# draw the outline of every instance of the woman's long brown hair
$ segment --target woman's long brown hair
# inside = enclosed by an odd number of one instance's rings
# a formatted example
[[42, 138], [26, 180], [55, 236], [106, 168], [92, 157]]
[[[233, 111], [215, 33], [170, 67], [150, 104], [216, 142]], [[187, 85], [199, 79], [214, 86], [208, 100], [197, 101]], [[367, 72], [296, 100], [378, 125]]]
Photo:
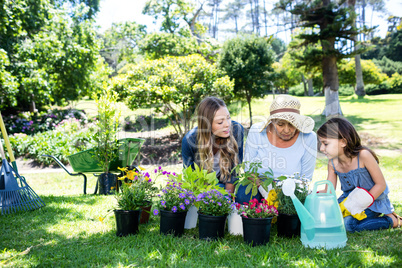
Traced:
[[317, 135], [323, 138], [338, 139], [342, 140], [343, 138], [346, 142], [346, 145], [344, 149], [344, 153], [348, 158], [352, 158], [358, 155], [361, 150], [365, 149], [369, 151], [373, 156], [376, 160], [378, 164], [379, 162], [378, 156], [372, 150], [365, 146], [361, 146], [361, 140], [357, 132], [352, 124], [347, 120], [343, 118], [337, 118], [339, 117], [330, 119], [321, 126], [317, 131]]
[[213, 148], [217, 148], [220, 155], [219, 165], [221, 174], [221, 181], [226, 182], [230, 182], [232, 168], [238, 164], [238, 145], [232, 134], [233, 127], [230, 128], [230, 136], [227, 138], [220, 138], [212, 134], [212, 125], [216, 112], [222, 107], [226, 107], [225, 103], [220, 99], [215, 97], [207, 97], [201, 101], [198, 107], [198, 132], [197, 136], [199, 156], [199, 165], [211, 172], [213, 171], [214, 155]]

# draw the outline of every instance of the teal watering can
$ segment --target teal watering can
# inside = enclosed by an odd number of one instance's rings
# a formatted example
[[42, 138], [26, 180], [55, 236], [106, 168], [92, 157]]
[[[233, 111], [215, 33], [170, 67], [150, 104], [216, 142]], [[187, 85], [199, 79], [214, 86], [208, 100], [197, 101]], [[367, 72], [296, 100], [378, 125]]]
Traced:
[[[327, 180], [315, 182], [312, 193], [306, 199], [304, 206], [297, 198], [294, 194], [295, 187], [295, 183], [293, 179], [288, 179], [283, 182], [282, 189], [283, 193], [291, 198], [301, 222], [301, 241], [304, 246], [314, 248], [321, 248], [323, 247], [327, 249], [336, 248], [340, 248], [346, 246], [347, 237], [342, 214], [337, 201], [335, 191], [331, 182]], [[321, 185], [326, 185], [328, 190], [324, 193], [317, 193], [317, 187]]]

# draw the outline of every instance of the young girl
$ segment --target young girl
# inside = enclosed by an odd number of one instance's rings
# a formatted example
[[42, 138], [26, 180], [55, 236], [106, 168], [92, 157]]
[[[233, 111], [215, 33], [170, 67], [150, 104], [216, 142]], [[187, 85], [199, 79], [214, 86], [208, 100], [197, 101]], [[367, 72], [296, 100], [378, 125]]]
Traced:
[[[386, 183], [383, 175], [378, 165], [379, 161], [375, 153], [371, 150], [361, 145], [360, 138], [352, 124], [344, 118], [334, 118], [329, 120], [318, 129], [317, 133], [320, 143], [320, 151], [324, 153], [329, 159], [328, 166], [328, 178], [333, 184], [335, 189], [337, 182], [337, 175], [340, 181], [343, 193], [338, 200], [343, 211], [345, 227], [348, 232], [357, 232], [365, 230], [373, 230], [401, 227], [401, 222], [402, 218], [394, 212], [394, 208], [388, 198], [389, 189]], [[381, 213], [385, 215], [380, 217]]]
[[207, 97], [201, 101], [198, 107], [198, 126], [193, 129], [186, 134], [182, 141], [182, 154], [184, 167], [192, 166], [196, 162], [197, 164], [210, 172], [216, 171], [217, 177], [219, 179], [221, 186], [224, 186], [226, 190], [232, 193], [234, 192], [234, 183], [237, 179], [235, 174], [231, 172], [234, 167], [243, 160], [243, 150], [244, 128], [238, 123], [231, 120], [229, 112], [225, 104], [221, 99], [214, 97]]

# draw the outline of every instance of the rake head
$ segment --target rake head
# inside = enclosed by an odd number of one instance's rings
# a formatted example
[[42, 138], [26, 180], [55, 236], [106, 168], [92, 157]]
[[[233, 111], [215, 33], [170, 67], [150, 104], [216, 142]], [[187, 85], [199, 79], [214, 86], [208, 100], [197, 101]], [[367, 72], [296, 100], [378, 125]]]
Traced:
[[[20, 211], [25, 211], [37, 209], [46, 205], [41, 199], [32, 189], [26, 182], [11, 166], [7, 161], [3, 161], [3, 163], [0, 172], [0, 204], [1, 214], [9, 214], [14, 213]], [[16, 176], [14, 178], [13, 172]]]

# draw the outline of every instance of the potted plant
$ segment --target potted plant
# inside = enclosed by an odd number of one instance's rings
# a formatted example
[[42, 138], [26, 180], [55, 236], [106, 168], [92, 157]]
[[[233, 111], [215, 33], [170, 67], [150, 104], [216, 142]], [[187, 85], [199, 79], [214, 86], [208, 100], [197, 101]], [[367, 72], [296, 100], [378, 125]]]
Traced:
[[106, 83], [102, 91], [99, 95], [93, 94], [97, 104], [98, 114], [97, 122], [96, 124], [98, 129], [93, 138], [97, 145], [94, 149], [94, 156], [102, 169], [103, 173], [98, 176], [99, 194], [113, 194], [112, 187], [116, 187], [116, 177], [113, 173], [109, 173], [110, 162], [117, 157], [118, 149], [118, 141], [117, 136], [119, 123], [120, 113], [117, 109], [117, 93], [112, 90]]
[[[246, 161], [239, 165], [235, 167], [236, 172], [238, 175], [239, 179], [236, 183], [235, 193], [237, 194], [239, 185], [246, 186], [245, 194], [251, 193], [250, 200], [252, 200], [257, 194], [259, 190], [262, 191], [268, 192], [276, 180], [283, 180], [287, 178], [285, 176], [281, 176], [275, 179], [273, 173], [272, 169], [261, 174], [257, 172], [262, 166], [261, 162], [250, 162], [252, 163]], [[228, 228], [230, 233], [236, 235], [243, 235], [243, 221], [238, 212], [238, 208], [234, 208], [236, 209], [229, 215], [228, 224]], [[249, 164], [249, 167], [246, 171], [245, 168], [246, 164]]]
[[193, 193], [181, 187], [181, 185], [175, 181], [170, 178], [167, 183], [161, 190], [162, 194], [158, 194], [159, 199], [156, 204], [157, 209], [154, 209], [154, 215], [160, 214], [160, 233], [165, 234], [172, 234], [176, 236], [181, 236], [184, 231], [184, 227], [185, 219], [188, 209], [193, 205], [195, 198]]
[[215, 189], [202, 193], [200, 193], [197, 197], [196, 201], [199, 202], [198, 210], [199, 222], [199, 239], [212, 239], [223, 238], [224, 234], [226, 220], [227, 216], [232, 210], [232, 202], [229, 196], [223, 194], [219, 191]]
[[[296, 210], [290, 197], [285, 195], [282, 191], [282, 182], [278, 182], [275, 186], [273, 190], [269, 193], [268, 202], [269, 203], [274, 201], [279, 213], [277, 221], [278, 236], [287, 237], [300, 236], [300, 231], [301, 223], [296, 211]], [[297, 198], [304, 204], [305, 200], [309, 193], [309, 180], [302, 176], [298, 172], [293, 175], [288, 177], [295, 180], [296, 188], [294, 193]]]
[[137, 176], [129, 172], [130, 176], [124, 176], [120, 177], [121, 183], [122, 181], [120, 191], [116, 193], [117, 205], [117, 209], [114, 210], [116, 221], [116, 236], [125, 236], [130, 234], [134, 234], [138, 233], [138, 228], [141, 212], [141, 207], [145, 206], [147, 201], [149, 197], [150, 185], [148, 176]]
[[[216, 172], [210, 172], [210, 173], [206, 170], [194, 163], [194, 167], [189, 166], [189, 167], [183, 169], [182, 174], [175, 175], [170, 177], [182, 185], [181, 187], [190, 191], [196, 196], [200, 194], [211, 190], [215, 190], [223, 194], [227, 194], [225, 190], [217, 185], [219, 181], [216, 176]], [[186, 216], [185, 225], [185, 229], [191, 229], [196, 227], [197, 223], [199, 202], [195, 202], [193, 206], [190, 207]]]
[[[237, 194], [239, 186], [241, 185], [246, 187], [245, 193], [248, 194], [251, 192], [250, 201], [257, 195], [259, 188], [267, 192], [270, 190], [269, 187], [274, 181], [274, 177], [273, 172], [271, 168], [267, 171], [262, 174], [258, 173], [258, 169], [262, 168], [262, 162], [243, 162], [234, 168], [238, 176], [239, 180], [234, 183], [236, 184], [235, 191]], [[283, 180], [287, 178], [285, 176], [281, 176], [275, 179], [278, 180]], [[249, 167], [248, 170], [245, 170], [245, 166], [249, 163]], [[243, 172], [240, 171], [243, 170]]]
[[141, 207], [142, 212], [140, 218], [140, 224], [149, 222], [150, 211], [152, 206], [152, 198], [155, 196], [158, 189], [155, 185], [156, 178], [161, 174], [160, 170], [156, 172], [156, 176], [154, 180], [152, 180], [150, 175], [147, 171], [146, 173], [143, 168], [139, 166], [140, 172], [136, 169], [127, 167], [121, 168], [117, 168], [122, 171], [122, 175], [118, 176], [119, 182], [120, 180], [122, 184], [122, 188], [128, 181], [134, 184], [143, 184], [143, 190], [145, 191], [145, 195], [143, 199], [143, 204]]
[[277, 209], [273, 206], [268, 205], [266, 200], [264, 198], [261, 203], [256, 199], [251, 199], [249, 203], [242, 206], [240, 204], [236, 204], [237, 209], [239, 214], [242, 218], [244, 239], [245, 242], [254, 246], [263, 245], [269, 242], [270, 235], [271, 223], [273, 217], [278, 215]]

